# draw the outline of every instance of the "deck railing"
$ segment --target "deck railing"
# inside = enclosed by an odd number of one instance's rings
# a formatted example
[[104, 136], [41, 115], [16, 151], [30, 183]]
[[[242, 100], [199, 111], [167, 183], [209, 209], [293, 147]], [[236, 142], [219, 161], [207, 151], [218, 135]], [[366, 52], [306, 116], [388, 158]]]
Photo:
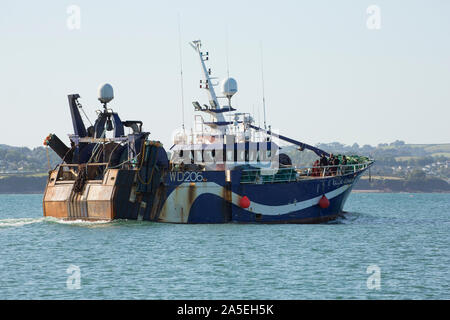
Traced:
[[306, 167], [289, 167], [274, 169], [271, 174], [270, 170], [252, 169], [243, 169], [241, 177], [241, 184], [258, 184], [284, 182], [292, 182], [304, 179], [311, 179], [335, 176], [343, 176], [351, 173], [355, 173], [366, 169], [373, 164], [373, 161], [368, 161], [363, 163], [343, 165], [326, 166], [318, 167], [314, 166]]

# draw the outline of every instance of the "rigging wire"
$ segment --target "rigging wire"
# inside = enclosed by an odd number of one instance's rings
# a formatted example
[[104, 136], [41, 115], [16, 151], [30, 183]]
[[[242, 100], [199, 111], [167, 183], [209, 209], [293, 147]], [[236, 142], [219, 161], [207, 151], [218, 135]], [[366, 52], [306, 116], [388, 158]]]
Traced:
[[87, 119], [91, 126], [93, 126], [93, 125], [86, 113], [83, 108], [80, 102], [79, 103], [77, 99], [76, 102], [76, 104], [79, 109], [82, 110], [83, 113], [86, 119]]
[[80, 108], [82, 111], [84, 115], [90, 124], [92, 127], [93, 125], [89, 118], [85, 112], [83, 108]]
[[[226, 56], [227, 74], [227, 79], [231, 78], [230, 77], [229, 62], [229, 49], [228, 32], [228, 24], [226, 27]], [[231, 112], [231, 99], [228, 99], [228, 108]], [[229, 89], [229, 82], [227, 83], [228, 87], [227, 89], [226, 87], [227, 92]]]
[[227, 24], [226, 31], [226, 56], [227, 72], [227, 78], [231, 77], [230, 76], [229, 65], [229, 49], [228, 32], [228, 26]]
[[179, 44], [179, 48], [180, 68], [180, 75], [181, 95], [182, 115], [182, 123], [183, 133], [185, 133], [185, 123], [184, 104], [184, 93], [183, 74], [183, 70], [182, 55], [181, 36], [181, 28], [180, 15], [178, 12], [178, 28]]
[[264, 129], [267, 130], [266, 119], [266, 114], [265, 97], [265, 93], [264, 76], [263, 57], [263, 51], [262, 40], [260, 43], [261, 62], [261, 70], [262, 88], [263, 107], [264, 115]]

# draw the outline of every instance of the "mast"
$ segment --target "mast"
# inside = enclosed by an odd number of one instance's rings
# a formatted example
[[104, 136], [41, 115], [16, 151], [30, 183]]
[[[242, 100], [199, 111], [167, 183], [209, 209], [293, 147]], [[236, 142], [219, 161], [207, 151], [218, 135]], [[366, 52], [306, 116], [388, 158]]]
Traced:
[[[222, 112], [220, 111], [221, 107], [214, 89], [215, 84], [210, 80], [217, 79], [210, 76], [211, 70], [206, 67], [205, 61], [209, 60], [209, 53], [207, 52], [205, 53], [201, 52], [201, 40], [195, 40], [190, 43], [191, 47], [198, 53], [200, 61], [202, 71], [204, 79], [199, 81], [201, 82], [200, 88], [206, 89], [209, 97], [210, 110], [215, 110], [219, 111], [210, 113], [215, 121], [213, 122], [225, 123], [226, 121], [224, 116]], [[217, 126], [221, 133], [225, 135], [227, 125], [219, 124]]]
[[209, 96], [209, 100], [210, 106], [214, 109], [220, 109], [220, 105], [217, 98], [213, 85], [211, 81], [210, 73], [206, 67], [205, 63], [209, 58], [209, 54], [207, 51], [206, 54], [202, 53], [200, 49], [201, 47], [201, 42], [200, 40], [196, 40], [189, 44], [198, 52], [199, 56], [201, 65], [205, 83], [205, 87], [203, 88], [207, 89], [207, 91]]

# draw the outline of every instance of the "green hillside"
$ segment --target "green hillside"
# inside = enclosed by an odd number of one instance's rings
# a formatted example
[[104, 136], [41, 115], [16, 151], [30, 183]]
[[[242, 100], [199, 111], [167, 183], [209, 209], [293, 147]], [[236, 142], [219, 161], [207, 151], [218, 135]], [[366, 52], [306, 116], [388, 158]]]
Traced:
[[[450, 144], [407, 144], [398, 140], [391, 143], [380, 144], [376, 146], [365, 145], [360, 146], [356, 143], [352, 145], [345, 145], [337, 142], [329, 143], [321, 143], [317, 145], [321, 149], [335, 154], [358, 155], [363, 155], [371, 157], [376, 161], [370, 172], [372, 177], [381, 177], [369, 180], [363, 179], [356, 185], [355, 189], [374, 189], [388, 191], [445, 191], [450, 179]], [[16, 147], [0, 144], [0, 193], [43, 192], [49, 168], [47, 155], [47, 151], [43, 146], [32, 149], [24, 147]], [[317, 158], [317, 154], [306, 150], [300, 153], [294, 146], [283, 147], [282, 152], [287, 153], [292, 159], [295, 166], [310, 166]], [[55, 167], [60, 161], [59, 157], [49, 148], [48, 153], [51, 168]], [[411, 180], [411, 176], [423, 174], [423, 177]]]

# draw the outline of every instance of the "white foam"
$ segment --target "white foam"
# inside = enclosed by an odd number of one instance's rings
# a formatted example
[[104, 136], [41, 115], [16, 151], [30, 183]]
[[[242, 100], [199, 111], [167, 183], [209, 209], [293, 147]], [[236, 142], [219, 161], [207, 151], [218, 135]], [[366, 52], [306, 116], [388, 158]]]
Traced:
[[97, 225], [101, 225], [111, 223], [111, 221], [109, 220], [102, 220], [90, 221], [78, 219], [76, 220], [68, 220], [60, 219], [52, 217], [48, 217], [44, 219], [49, 222], [67, 225], [77, 225], [84, 226]]
[[43, 216], [42, 218], [24, 218], [0, 219], [0, 228], [5, 227], [19, 227], [30, 224], [39, 223], [44, 221], [44, 220]]
[[92, 221], [80, 220], [67, 220], [59, 219], [52, 217], [41, 217], [39, 218], [20, 218], [0, 219], [0, 228], [13, 227], [20, 227], [26, 225], [37, 223], [46, 222], [68, 225], [89, 226], [104, 225], [112, 222], [111, 221], [105, 220]]

